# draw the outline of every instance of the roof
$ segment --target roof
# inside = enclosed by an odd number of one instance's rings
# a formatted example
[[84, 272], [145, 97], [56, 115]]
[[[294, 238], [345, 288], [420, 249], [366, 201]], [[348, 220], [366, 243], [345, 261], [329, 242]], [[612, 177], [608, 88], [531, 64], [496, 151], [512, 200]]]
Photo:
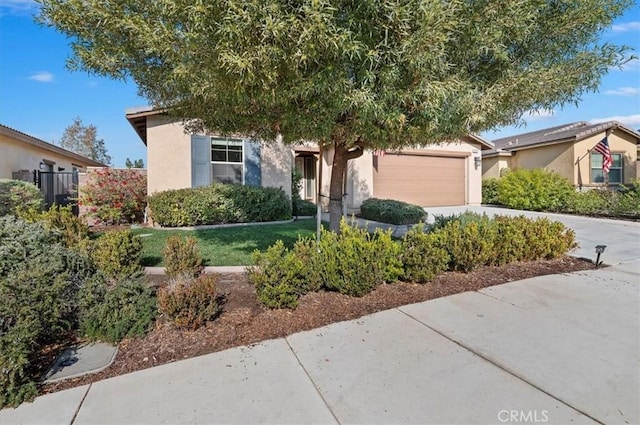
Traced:
[[[166, 110], [157, 110], [150, 106], [139, 106], [126, 109], [125, 112], [125, 116], [145, 145], [147, 145], [147, 124], [146, 120], [148, 116], [165, 114]], [[475, 134], [469, 134], [467, 137], [473, 142], [480, 144], [483, 151], [493, 149], [494, 147], [493, 143], [487, 141]]]
[[2, 124], [0, 124], [0, 134], [30, 145], [58, 154], [63, 155], [79, 163], [78, 165], [82, 165], [98, 167], [106, 167], [107, 165], [84, 156], [70, 151], [37, 138]]
[[506, 137], [494, 140], [494, 148], [482, 153], [485, 155], [493, 155], [499, 153], [507, 153], [529, 148], [553, 144], [578, 141], [604, 131], [619, 129], [634, 136], [640, 144], [640, 133], [624, 125], [617, 121], [610, 121], [599, 123], [589, 123], [585, 121], [576, 122]]
[[166, 110], [159, 110], [155, 109], [151, 106], [139, 106], [126, 109], [125, 111], [125, 115], [129, 123], [134, 129], [145, 145], [147, 145], [147, 117], [150, 116], [164, 114]]

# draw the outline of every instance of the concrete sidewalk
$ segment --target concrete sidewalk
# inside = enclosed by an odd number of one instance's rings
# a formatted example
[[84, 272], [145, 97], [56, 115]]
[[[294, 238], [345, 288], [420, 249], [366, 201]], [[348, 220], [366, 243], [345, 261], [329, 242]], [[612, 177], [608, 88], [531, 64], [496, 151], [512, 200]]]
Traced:
[[36, 398], [34, 403], [0, 411], [0, 424], [140, 424], [173, 423], [296, 424], [300, 423], [407, 424], [593, 423], [640, 423], [637, 401], [640, 397], [640, 305], [638, 264], [629, 263], [605, 269], [554, 276], [544, 276], [394, 309], [279, 339], [190, 359], [101, 381], [90, 385]]

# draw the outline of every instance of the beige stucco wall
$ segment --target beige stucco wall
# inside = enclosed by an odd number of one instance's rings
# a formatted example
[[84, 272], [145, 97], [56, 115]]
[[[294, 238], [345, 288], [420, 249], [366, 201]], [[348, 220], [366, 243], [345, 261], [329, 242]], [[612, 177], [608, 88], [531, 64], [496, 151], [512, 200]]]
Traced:
[[499, 178], [505, 170], [511, 169], [511, 156], [497, 155], [496, 156], [486, 157], [482, 157], [482, 179], [495, 178]]
[[[481, 148], [480, 144], [465, 140], [460, 141], [404, 150], [408, 153], [413, 152], [445, 151], [462, 152], [470, 155], [465, 158], [466, 174], [466, 204], [480, 204], [482, 200], [482, 166], [476, 167], [474, 157], [480, 158]], [[371, 151], [366, 151], [362, 156], [349, 162], [346, 181], [347, 195], [346, 199], [347, 213], [357, 213], [363, 201], [373, 196], [374, 191], [373, 174], [373, 155]], [[333, 149], [329, 148], [324, 151], [322, 165], [323, 169], [322, 182], [322, 194], [328, 196], [329, 192], [331, 169], [331, 164], [333, 157]], [[323, 206], [326, 210], [328, 202], [327, 198], [323, 198]]]
[[290, 198], [291, 194], [291, 176], [294, 159], [294, 154], [292, 149], [284, 145], [282, 141], [282, 137], [279, 135], [275, 142], [262, 142], [260, 153], [261, 159], [261, 186], [266, 187], [270, 187], [281, 188]]
[[510, 169], [523, 168], [531, 169], [538, 168], [552, 170], [558, 173], [570, 181], [574, 182], [574, 163], [575, 161], [573, 145], [570, 143], [562, 143], [560, 144], [550, 145], [532, 148], [524, 149], [515, 152], [511, 158], [510, 165]]
[[173, 189], [187, 188], [191, 187], [192, 180], [191, 165], [191, 135], [185, 134], [183, 125], [179, 122], [173, 121], [161, 115], [147, 116], [147, 183], [149, 195], [162, 191]]
[[[622, 153], [624, 162], [623, 169], [623, 182], [628, 183], [637, 176], [637, 140], [629, 134], [620, 130], [616, 130], [608, 136], [609, 147], [612, 153]], [[603, 139], [606, 133], [602, 132], [580, 141], [575, 144], [575, 160], [584, 156], [579, 163], [583, 186], [602, 186], [602, 184], [591, 184], [590, 167], [590, 156], [587, 151], [594, 148], [598, 142]], [[578, 167], [575, 167], [573, 180], [575, 185], [579, 185], [578, 174]]]
[[40, 162], [53, 163], [53, 171], [59, 171], [59, 167], [64, 168], [64, 172], [70, 172], [74, 166], [79, 169], [83, 169], [86, 165], [57, 153], [46, 150], [14, 139], [8, 136], [0, 134], [0, 178], [12, 179], [12, 172], [23, 170], [28, 170], [30, 171], [39, 170]]

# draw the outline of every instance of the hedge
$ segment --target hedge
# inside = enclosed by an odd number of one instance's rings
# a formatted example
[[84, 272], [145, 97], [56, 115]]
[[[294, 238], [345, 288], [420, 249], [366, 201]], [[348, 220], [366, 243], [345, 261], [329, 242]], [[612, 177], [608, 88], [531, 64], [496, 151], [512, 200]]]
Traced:
[[415, 224], [425, 220], [427, 215], [423, 208], [419, 206], [395, 200], [371, 198], [364, 201], [361, 206], [361, 217], [366, 219], [384, 223], [399, 225], [408, 224]]
[[291, 219], [291, 202], [282, 189], [257, 187], [234, 184], [215, 184], [207, 187], [171, 190], [158, 193], [149, 197], [149, 203], [152, 219], [161, 226], [174, 227], [231, 223], [259, 222]]

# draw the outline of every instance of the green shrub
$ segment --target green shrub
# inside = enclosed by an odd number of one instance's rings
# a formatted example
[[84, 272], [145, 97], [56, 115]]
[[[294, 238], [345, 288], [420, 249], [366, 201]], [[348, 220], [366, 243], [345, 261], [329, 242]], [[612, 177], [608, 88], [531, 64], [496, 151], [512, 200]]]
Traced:
[[409, 281], [423, 283], [431, 280], [440, 273], [446, 271], [450, 260], [448, 253], [441, 245], [438, 235], [424, 232], [424, 225], [420, 224], [415, 226], [406, 233], [402, 241], [402, 260], [404, 267], [403, 279]]
[[298, 199], [292, 201], [292, 208], [293, 208], [292, 212], [293, 216], [315, 216], [317, 212], [317, 206], [312, 202], [306, 200]]
[[567, 228], [561, 223], [556, 221], [552, 221], [547, 218], [538, 218], [529, 221], [528, 225], [524, 227], [524, 235], [526, 242], [524, 247], [525, 253], [523, 260], [529, 261], [541, 259], [551, 259], [565, 254], [570, 250], [576, 247], [575, 234], [572, 230]]
[[180, 278], [195, 278], [199, 276], [203, 269], [202, 262], [202, 257], [198, 249], [197, 240], [192, 237], [183, 238], [178, 235], [172, 235], [167, 239], [163, 253], [166, 274], [169, 279]]
[[[279, 240], [263, 253], [256, 250], [253, 255], [254, 266], [247, 267], [249, 281], [255, 286], [259, 301], [266, 306], [272, 308], [297, 308], [298, 298], [305, 293], [319, 289], [319, 281], [315, 279], [309, 267], [316, 259], [310, 254], [311, 244], [307, 241], [300, 241], [296, 244], [301, 255], [297, 256], [295, 251], [290, 251], [285, 247], [283, 242]], [[305, 252], [306, 256], [301, 254]]]
[[442, 215], [434, 215], [434, 222], [428, 226], [428, 231], [433, 232], [439, 229], [443, 228], [449, 223], [455, 221], [460, 222], [464, 227], [468, 224], [473, 222], [478, 223], [482, 222], [485, 218], [487, 214], [481, 214], [469, 211], [464, 212], [459, 214], [453, 214], [448, 216]]
[[538, 211], [560, 211], [565, 208], [574, 192], [572, 184], [558, 173], [541, 169], [516, 169], [505, 174], [501, 179], [498, 189], [498, 199], [499, 203], [511, 208]]
[[0, 370], [0, 407], [14, 406], [32, 398], [36, 394], [34, 380], [39, 378], [32, 376], [29, 367], [41, 347], [45, 344], [58, 341], [65, 332], [74, 328], [77, 323], [77, 292], [94, 271], [89, 260], [79, 253], [68, 249], [61, 243], [59, 234], [46, 228], [43, 223], [28, 223], [10, 216], [0, 218]]
[[209, 187], [173, 190], [158, 193], [149, 197], [149, 204], [153, 220], [160, 225], [174, 227], [213, 224], [273, 221], [291, 218], [291, 202], [281, 189], [256, 187], [233, 184], [215, 184]]
[[91, 258], [101, 272], [111, 281], [119, 281], [124, 279], [142, 274], [143, 270], [141, 263], [143, 245], [139, 236], [135, 235], [130, 230], [123, 230], [121, 231], [110, 231], [105, 233], [97, 239], [91, 248]]
[[44, 205], [44, 198], [41, 192], [34, 184], [18, 180], [4, 179], [0, 179], [0, 216], [11, 214], [16, 215], [19, 210], [31, 210], [29, 209], [41, 210]]
[[371, 198], [364, 201], [361, 206], [361, 216], [366, 219], [386, 223], [399, 225], [408, 224], [414, 224], [426, 219], [426, 214], [423, 208], [419, 206], [406, 203], [400, 201], [384, 199]]
[[616, 215], [623, 216], [636, 217], [640, 216], [640, 179], [635, 179], [627, 186], [623, 187], [617, 197], [616, 201], [612, 208], [612, 213]]
[[450, 270], [467, 272], [483, 265], [488, 264], [493, 254], [493, 242], [495, 229], [490, 219], [486, 215], [479, 221], [472, 221], [466, 224], [456, 220], [448, 222], [443, 228], [435, 232], [441, 243], [443, 248], [447, 250], [450, 260]]
[[115, 343], [125, 338], [144, 336], [151, 326], [157, 313], [157, 305], [154, 291], [139, 279], [129, 279], [118, 282], [114, 285], [100, 277], [96, 277], [88, 282], [79, 293], [81, 317], [80, 328], [84, 335], [91, 339]]
[[75, 216], [72, 212], [71, 206], [63, 206], [53, 205], [46, 211], [42, 211], [34, 209], [20, 211], [18, 215], [22, 220], [32, 223], [42, 221], [47, 229], [52, 229], [60, 233], [64, 245], [71, 248], [77, 247], [80, 242], [88, 238], [89, 234], [88, 226], [82, 218]]
[[616, 195], [613, 191], [596, 189], [579, 192], [575, 191], [570, 197], [564, 210], [566, 212], [584, 215], [595, 215], [606, 214], [610, 211]]
[[217, 279], [212, 275], [201, 275], [197, 278], [190, 277], [179, 279], [158, 291], [158, 301], [159, 311], [166, 316], [177, 328], [194, 330], [214, 319], [221, 311], [220, 299], [216, 291]]
[[498, 190], [501, 179], [495, 178], [482, 179], [482, 204], [499, 204], [498, 194]]
[[334, 233], [326, 230], [322, 231], [319, 247], [317, 270], [319, 274], [319, 279], [327, 289], [334, 290], [350, 296], [362, 296], [372, 291], [378, 284], [396, 281], [403, 273], [400, 246], [391, 239], [391, 233], [378, 230], [373, 235], [350, 224], [343, 218], [340, 225], [340, 233]]

